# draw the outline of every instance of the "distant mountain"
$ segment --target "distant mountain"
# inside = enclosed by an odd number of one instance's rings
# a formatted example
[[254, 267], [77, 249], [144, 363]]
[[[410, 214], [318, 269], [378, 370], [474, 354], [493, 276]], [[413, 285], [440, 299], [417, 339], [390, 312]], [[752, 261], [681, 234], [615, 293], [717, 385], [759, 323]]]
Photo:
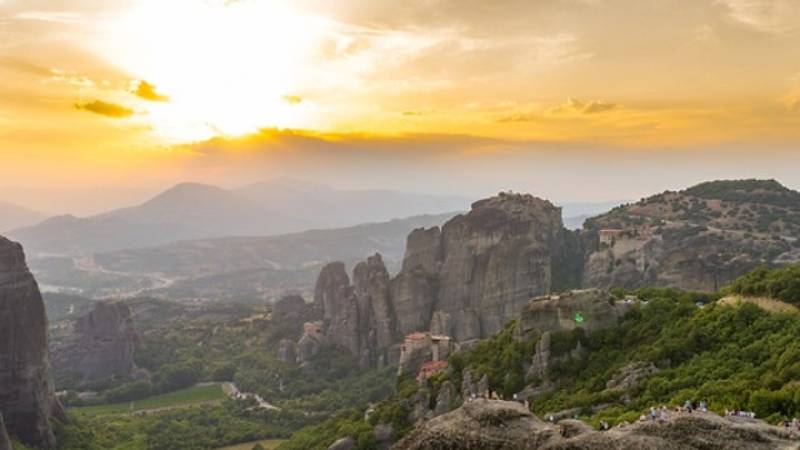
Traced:
[[44, 214], [19, 206], [9, 203], [0, 201], [0, 232], [28, 226], [38, 223], [47, 218]]
[[7, 234], [23, 243], [31, 255], [46, 254], [77, 255], [156, 246], [176, 241], [231, 236], [266, 236], [312, 229], [351, 226], [361, 223], [382, 221], [418, 214], [430, 214], [465, 209], [470, 201], [458, 197], [417, 195], [378, 190], [353, 191], [339, 190], [325, 186], [293, 180], [275, 180], [251, 185], [233, 190], [195, 183], [180, 184], [137, 206], [115, 210], [84, 218], [60, 216], [37, 225], [15, 230]]

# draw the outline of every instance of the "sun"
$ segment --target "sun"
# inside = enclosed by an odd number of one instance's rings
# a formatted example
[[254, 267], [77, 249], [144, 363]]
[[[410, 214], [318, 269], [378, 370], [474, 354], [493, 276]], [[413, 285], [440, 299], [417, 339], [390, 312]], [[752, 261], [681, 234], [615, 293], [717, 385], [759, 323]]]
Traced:
[[308, 125], [310, 105], [298, 96], [298, 81], [310, 66], [313, 50], [325, 30], [325, 21], [293, 10], [287, 3], [276, 1], [261, 1], [145, 0], [109, 21], [98, 49], [104, 58], [133, 77], [153, 84], [171, 101], [142, 103], [142, 119], [161, 137], [169, 141], [195, 141], [218, 135], [241, 135], [266, 127], [300, 127]]

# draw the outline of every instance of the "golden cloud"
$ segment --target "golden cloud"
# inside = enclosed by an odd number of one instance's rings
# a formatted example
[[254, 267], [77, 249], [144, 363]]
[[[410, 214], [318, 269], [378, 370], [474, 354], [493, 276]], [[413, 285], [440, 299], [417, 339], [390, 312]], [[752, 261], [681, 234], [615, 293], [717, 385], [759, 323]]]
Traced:
[[76, 109], [82, 110], [109, 117], [116, 118], [125, 118], [133, 115], [134, 111], [131, 109], [124, 106], [99, 100], [95, 100], [95, 101], [83, 103], [76, 103], [75, 106]]
[[146, 100], [151, 101], [164, 102], [169, 101], [169, 97], [165, 95], [158, 93], [155, 86], [151, 84], [144, 80], [140, 80], [138, 84], [137, 88], [134, 94], [139, 97]]

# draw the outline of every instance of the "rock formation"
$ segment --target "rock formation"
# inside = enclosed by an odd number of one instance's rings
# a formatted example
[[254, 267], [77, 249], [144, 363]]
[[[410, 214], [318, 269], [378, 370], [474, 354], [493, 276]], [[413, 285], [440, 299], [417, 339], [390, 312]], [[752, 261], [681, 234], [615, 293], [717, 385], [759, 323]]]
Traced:
[[665, 421], [650, 421], [614, 428], [608, 431], [597, 431], [578, 420], [564, 420], [556, 424], [549, 424], [540, 420], [519, 403], [487, 400], [475, 400], [464, 404], [461, 408], [430, 420], [418, 427], [391, 448], [395, 450], [456, 450], [465, 449], [488, 450], [581, 450], [635, 449], [648, 450], [681, 449], [721, 449], [746, 450], [789, 449], [797, 448], [799, 442], [784, 430], [753, 419], [744, 424], [735, 418], [724, 418], [711, 413], [673, 414]]
[[307, 319], [312, 314], [311, 305], [306, 303], [302, 296], [295, 294], [289, 294], [281, 297], [272, 307], [272, 320], [279, 323], [299, 323]]
[[303, 334], [297, 343], [296, 352], [296, 361], [301, 367], [305, 367], [312, 362], [315, 356], [319, 353], [323, 346], [329, 343], [329, 341], [323, 330], [323, 326], [321, 322], [306, 322], [304, 326]]
[[2, 414], [0, 414], [0, 450], [12, 450], [11, 442], [6, 429]]
[[79, 384], [86, 384], [114, 378], [121, 379], [133, 378], [138, 370], [133, 358], [136, 342], [138, 338], [128, 305], [122, 301], [98, 301], [91, 312], [77, 320], [74, 326], [75, 335], [73, 340], [65, 343], [59, 348], [53, 348], [53, 359], [54, 369], [59, 376], [78, 377]]
[[452, 337], [456, 341], [468, 341], [486, 337], [500, 330], [509, 319], [516, 316], [532, 297], [578, 283], [580, 269], [573, 269], [582, 262], [577, 238], [562, 227], [560, 210], [549, 202], [527, 195], [501, 193], [497, 196], [474, 203], [470, 213], [454, 217], [441, 228], [417, 229], [409, 235], [402, 271], [391, 280], [379, 254], [372, 256], [354, 268], [352, 287], [342, 262], [331, 263], [322, 269], [316, 286], [315, 303], [324, 313], [326, 332], [333, 342], [347, 349], [365, 366], [397, 363], [398, 344], [405, 336], [418, 331], [427, 331]]
[[420, 368], [426, 363], [434, 361], [444, 361], [454, 349], [455, 346], [447, 336], [437, 335], [430, 333], [415, 332], [406, 337], [402, 346], [398, 363], [398, 375], [407, 374], [417, 374]]
[[55, 397], [49, 368], [47, 338], [47, 320], [43, 302], [36, 282], [27, 267], [22, 247], [0, 236], [0, 413], [3, 417], [7, 432], [27, 445], [47, 449], [56, 448], [51, 422], [54, 417], [63, 417], [62, 409]]
[[621, 206], [606, 214], [587, 220], [581, 233], [586, 249], [586, 258], [582, 285], [589, 287], [622, 287], [665, 286], [708, 291], [715, 290], [760, 265], [780, 265], [800, 261], [800, 247], [796, 238], [800, 232], [800, 193], [786, 188], [773, 180], [735, 180], [704, 183], [679, 192], [667, 192], [649, 197], [636, 203]]
[[530, 195], [504, 193], [474, 203], [469, 213], [456, 216], [439, 228], [417, 229], [409, 234], [402, 270], [391, 280], [379, 255], [372, 256], [354, 269], [352, 286], [343, 263], [332, 263], [322, 269], [316, 287], [315, 306], [324, 312], [325, 330], [333, 342], [349, 350], [365, 366], [397, 363], [399, 342], [410, 333], [425, 331], [448, 336], [461, 344], [493, 335], [522, 310], [525, 328], [556, 331], [575, 327], [574, 314], [580, 313], [588, 319], [580, 326], [590, 332], [616, 322], [621, 310], [590, 299], [575, 302], [574, 308], [553, 301], [528, 302], [543, 295], [579, 287], [593, 288], [663, 286], [712, 291], [762, 263], [779, 264], [800, 260], [800, 194], [772, 181], [748, 180], [705, 183], [680, 192], [666, 192], [587, 220], [583, 230], [576, 234], [563, 228], [560, 208]]
[[523, 309], [520, 314], [520, 332], [526, 335], [568, 331], [580, 328], [589, 333], [614, 326], [632, 304], [620, 301], [615, 301], [608, 291], [596, 289], [587, 289], [564, 292], [532, 299]]

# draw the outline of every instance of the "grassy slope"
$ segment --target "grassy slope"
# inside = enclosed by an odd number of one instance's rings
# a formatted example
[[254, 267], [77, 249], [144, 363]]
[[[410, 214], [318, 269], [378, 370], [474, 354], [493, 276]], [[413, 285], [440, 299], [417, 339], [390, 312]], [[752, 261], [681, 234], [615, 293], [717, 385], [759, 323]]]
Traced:
[[227, 398], [220, 383], [198, 385], [184, 389], [135, 401], [95, 406], [73, 408], [73, 410], [92, 415], [102, 414], [131, 413], [170, 409], [191, 406], [199, 403], [216, 402]]

